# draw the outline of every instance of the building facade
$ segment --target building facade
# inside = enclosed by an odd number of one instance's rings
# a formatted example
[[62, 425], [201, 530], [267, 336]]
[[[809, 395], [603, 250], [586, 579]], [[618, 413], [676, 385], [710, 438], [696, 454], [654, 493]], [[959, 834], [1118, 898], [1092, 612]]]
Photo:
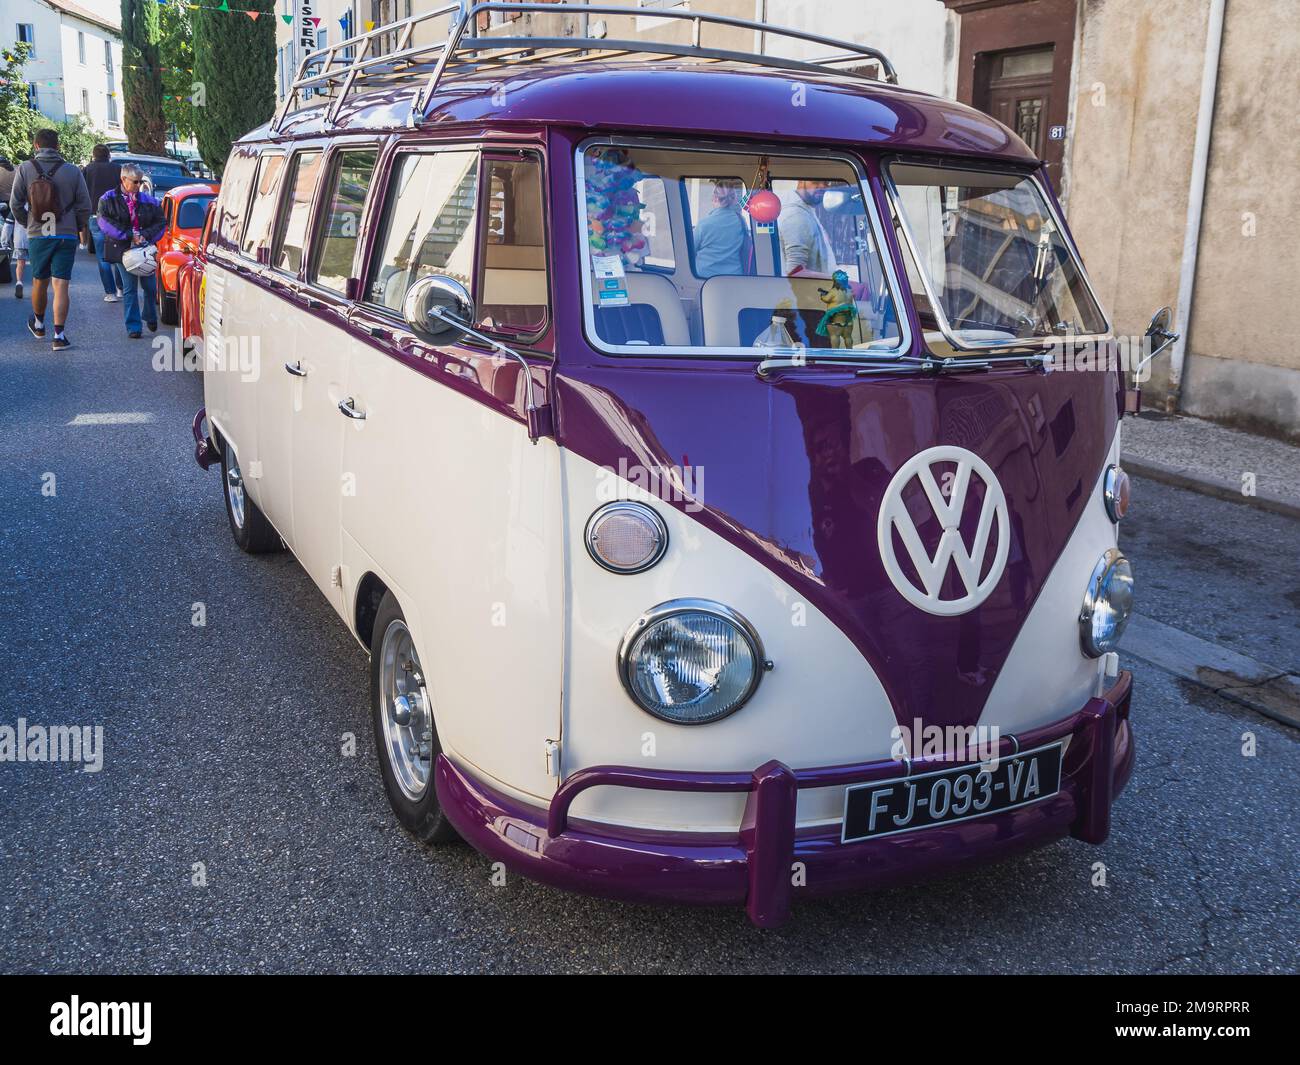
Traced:
[[110, 139], [123, 139], [122, 55], [119, 3], [115, 0], [3, 0], [4, 38], [29, 44], [32, 51], [24, 70], [30, 105], [57, 122], [81, 114]]

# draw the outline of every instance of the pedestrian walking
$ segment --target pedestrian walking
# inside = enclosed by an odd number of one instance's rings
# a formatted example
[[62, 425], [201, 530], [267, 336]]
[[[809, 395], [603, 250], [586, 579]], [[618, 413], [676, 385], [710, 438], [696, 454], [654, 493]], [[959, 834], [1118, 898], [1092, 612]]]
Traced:
[[63, 350], [71, 346], [66, 331], [70, 299], [69, 283], [81, 232], [86, 228], [91, 212], [91, 203], [84, 178], [79, 168], [68, 163], [59, 152], [58, 133], [52, 129], [42, 129], [35, 133], [33, 158], [21, 164], [15, 175], [10, 200], [11, 210], [20, 227], [25, 225], [29, 257], [32, 269], [32, 313], [27, 322], [28, 331], [39, 340], [46, 336], [45, 316], [51, 288], [53, 292], [53, 350]]
[[[109, 149], [104, 144], [96, 144], [92, 150], [92, 161], [83, 168], [91, 203], [97, 205], [104, 194], [119, 187], [121, 172], [121, 164], [112, 161]], [[105, 259], [103, 234], [100, 228], [97, 215], [92, 213], [89, 223], [90, 238], [97, 260], [102, 285], [105, 293], [104, 301], [110, 303], [119, 301], [122, 293], [117, 281], [114, 266]]]
[[166, 229], [160, 202], [142, 188], [144, 173], [138, 166], [129, 163], [122, 166], [118, 186], [104, 193], [97, 205], [98, 222], [105, 239], [105, 259], [114, 265], [117, 282], [123, 294], [125, 325], [130, 338], [141, 338], [143, 323], [153, 332], [157, 330], [156, 261], [155, 243]]

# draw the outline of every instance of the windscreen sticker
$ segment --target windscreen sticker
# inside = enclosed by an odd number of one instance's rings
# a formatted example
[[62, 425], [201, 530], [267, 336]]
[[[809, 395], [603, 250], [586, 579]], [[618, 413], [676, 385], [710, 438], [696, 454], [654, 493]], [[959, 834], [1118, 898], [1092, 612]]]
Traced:
[[613, 256], [593, 256], [593, 270], [597, 285], [598, 307], [626, 306], [630, 302], [626, 286], [625, 273], [621, 257], [613, 254]]

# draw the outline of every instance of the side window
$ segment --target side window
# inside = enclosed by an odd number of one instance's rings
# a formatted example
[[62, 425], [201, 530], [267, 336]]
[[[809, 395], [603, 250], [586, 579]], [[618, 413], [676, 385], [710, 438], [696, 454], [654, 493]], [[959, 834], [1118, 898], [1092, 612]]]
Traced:
[[522, 159], [485, 159], [485, 191], [480, 280], [477, 297], [478, 315], [484, 328], [535, 334], [546, 325], [548, 303], [543, 193], [540, 161], [533, 156]]
[[211, 239], [214, 226], [214, 222], [217, 217], [217, 201], [214, 199], [207, 204], [199, 246], [203, 249], [207, 249]]
[[251, 156], [236, 153], [230, 158], [224, 171], [219, 203], [220, 216], [217, 228], [221, 243], [231, 247], [238, 247], [242, 235], [251, 184], [257, 161]]
[[477, 151], [443, 151], [428, 153], [407, 153], [398, 157], [385, 199], [385, 224], [367, 282], [366, 300], [400, 314], [407, 289], [416, 279], [434, 272], [449, 275], [468, 287], [472, 286], [474, 225], [479, 157]]
[[166, 225], [170, 226], [172, 219], [174, 208], [174, 201], [169, 195], [163, 199], [163, 217]]
[[258, 249], [268, 245], [277, 204], [281, 178], [285, 162], [284, 154], [263, 152], [259, 163], [248, 218], [240, 244], [240, 253], [249, 258], [256, 258]]
[[695, 276], [706, 279], [715, 276], [755, 273], [752, 219], [743, 209], [748, 190], [743, 179], [737, 176], [689, 177], [683, 179], [683, 190], [686, 200], [686, 227], [691, 236], [692, 268]]
[[373, 150], [345, 150], [338, 153], [330, 177], [326, 210], [319, 234], [314, 264], [309, 273], [309, 280], [341, 294], [345, 293], [347, 280], [352, 274], [364, 205], [377, 160], [377, 152]]
[[667, 202], [667, 190], [664, 180], [656, 176], [643, 176], [634, 186], [641, 205], [639, 216], [641, 234], [645, 239], [644, 263], [651, 267], [672, 271], [676, 268], [670, 217]]
[[296, 276], [300, 270], [313, 194], [316, 187], [322, 154], [319, 150], [297, 152], [291, 161], [287, 182], [291, 193], [286, 209], [282, 214], [272, 248], [271, 263], [276, 269]]

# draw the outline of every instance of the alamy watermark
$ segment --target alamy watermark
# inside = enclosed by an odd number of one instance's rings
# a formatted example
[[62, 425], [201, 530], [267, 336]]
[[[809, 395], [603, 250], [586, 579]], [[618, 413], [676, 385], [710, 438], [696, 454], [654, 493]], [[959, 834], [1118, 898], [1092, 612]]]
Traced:
[[50, 725], [29, 724], [26, 718], [20, 717], [15, 725], [0, 724], [0, 762], [34, 763], [39, 762], [80, 762], [83, 772], [96, 773], [103, 769], [103, 726]]
[[631, 484], [642, 491], [666, 502], [682, 502], [684, 511], [692, 513], [703, 509], [704, 471], [703, 466], [657, 466], [649, 467], [628, 463], [626, 459], [620, 458], [616, 467], [600, 467], [596, 492], [598, 500], [603, 503], [637, 498], [635, 494], [628, 491], [627, 485]]

